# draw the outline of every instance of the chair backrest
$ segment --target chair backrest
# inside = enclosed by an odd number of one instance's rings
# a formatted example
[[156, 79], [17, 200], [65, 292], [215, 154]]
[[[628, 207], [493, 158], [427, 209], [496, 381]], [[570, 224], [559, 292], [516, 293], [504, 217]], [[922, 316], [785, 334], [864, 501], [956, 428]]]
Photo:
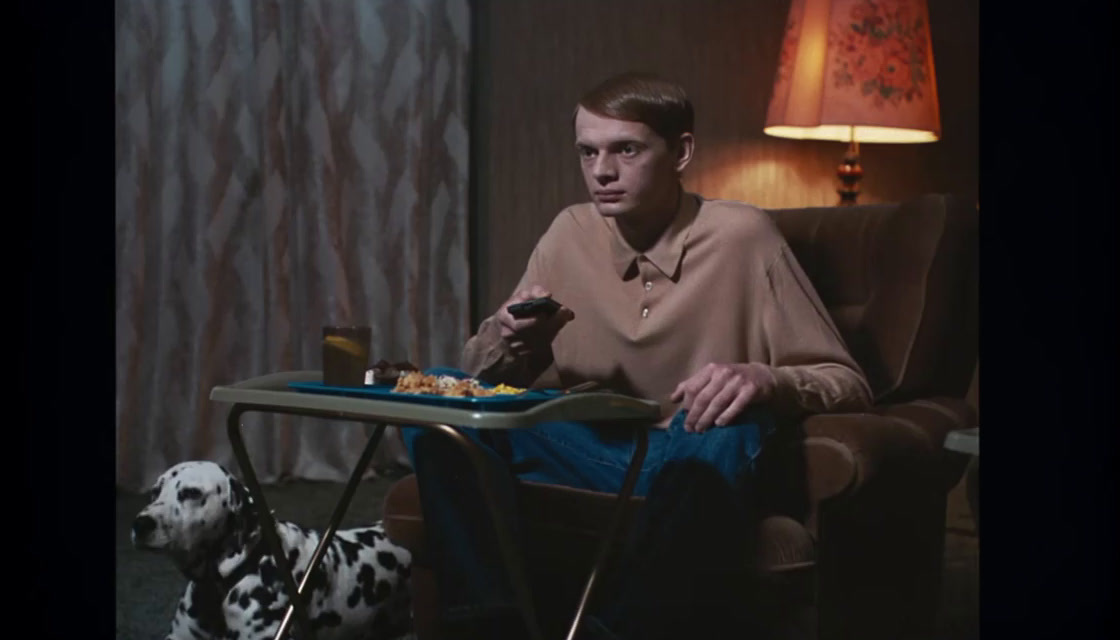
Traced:
[[978, 358], [978, 214], [975, 205], [949, 195], [930, 194], [902, 203], [770, 210], [770, 212], [837, 325], [854, 357], [867, 375], [877, 402], [893, 402], [934, 395], [965, 397]]

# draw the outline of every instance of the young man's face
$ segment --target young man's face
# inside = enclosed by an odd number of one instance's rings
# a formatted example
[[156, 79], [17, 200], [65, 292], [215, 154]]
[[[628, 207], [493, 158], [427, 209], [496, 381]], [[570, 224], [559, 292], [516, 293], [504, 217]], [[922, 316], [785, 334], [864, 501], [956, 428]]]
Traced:
[[691, 157], [692, 134], [685, 134], [672, 147], [645, 124], [603, 117], [579, 107], [575, 119], [576, 148], [580, 159], [583, 176], [590, 195], [601, 215], [636, 219], [649, 211], [660, 212], [677, 205], [679, 174]]

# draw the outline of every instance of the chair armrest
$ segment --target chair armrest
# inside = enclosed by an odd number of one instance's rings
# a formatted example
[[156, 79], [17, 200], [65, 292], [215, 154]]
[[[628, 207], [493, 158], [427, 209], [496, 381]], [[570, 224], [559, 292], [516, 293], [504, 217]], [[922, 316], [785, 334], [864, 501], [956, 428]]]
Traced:
[[863, 413], [819, 414], [810, 416], [802, 422], [804, 433], [803, 447], [808, 505], [807, 522], [814, 531], [817, 506], [825, 500], [841, 498], [853, 494], [877, 476], [885, 467], [902, 463], [915, 470], [927, 470], [938, 475], [947, 492], [958, 480], [964, 468], [963, 464], [941, 464], [948, 458], [942, 447], [946, 436], [952, 430], [972, 426], [975, 414], [962, 398], [928, 398], [897, 404], [876, 406]]

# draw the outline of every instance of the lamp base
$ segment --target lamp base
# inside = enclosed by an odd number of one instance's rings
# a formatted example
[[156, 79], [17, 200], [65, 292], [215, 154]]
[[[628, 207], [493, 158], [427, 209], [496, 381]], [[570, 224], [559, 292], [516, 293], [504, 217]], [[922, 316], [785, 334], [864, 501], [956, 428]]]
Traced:
[[860, 182], [863, 176], [863, 170], [859, 163], [859, 155], [858, 142], [853, 138], [848, 148], [843, 156], [837, 170], [840, 185], [837, 189], [840, 199], [839, 205], [846, 206], [856, 204], [860, 191]]

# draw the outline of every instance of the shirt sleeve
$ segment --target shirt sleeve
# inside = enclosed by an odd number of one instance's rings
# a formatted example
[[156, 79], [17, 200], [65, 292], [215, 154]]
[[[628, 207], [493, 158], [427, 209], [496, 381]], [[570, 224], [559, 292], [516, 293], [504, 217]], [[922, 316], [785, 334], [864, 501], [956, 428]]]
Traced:
[[505, 341], [501, 339], [499, 325], [493, 316], [483, 319], [476, 334], [471, 337], [464, 346], [460, 360], [460, 369], [474, 377], [479, 377], [481, 373], [509, 368], [513, 364], [514, 356], [509, 350]]
[[[553, 378], [558, 379], [551, 349], [531, 356], [518, 355], [512, 352], [507, 341], [501, 337], [501, 326], [493, 314], [480, 323], [478, 332], [467, 341], [460, 356], [460, 369], [472, 376], [493, 384], [502, 383], [520, 387], [546, 386], [557, 384]], [[548, 287], [543, 256], [542, 243], [538, 243], [530, 257], [526, 270], [513, 292], [538, 284]]]
[[799, 415], [810, 413], [856, 411], [865, 410], [871, 403], [870, 388], [862, 371], [850, 354], [839, 332], [808, 278], [788, 248], [785, 244], [767, 272], [772, 302], [765, 307], [763, 326], [770, 357], [770, 364], [776, 380], [774, 402], [778, 411]]

